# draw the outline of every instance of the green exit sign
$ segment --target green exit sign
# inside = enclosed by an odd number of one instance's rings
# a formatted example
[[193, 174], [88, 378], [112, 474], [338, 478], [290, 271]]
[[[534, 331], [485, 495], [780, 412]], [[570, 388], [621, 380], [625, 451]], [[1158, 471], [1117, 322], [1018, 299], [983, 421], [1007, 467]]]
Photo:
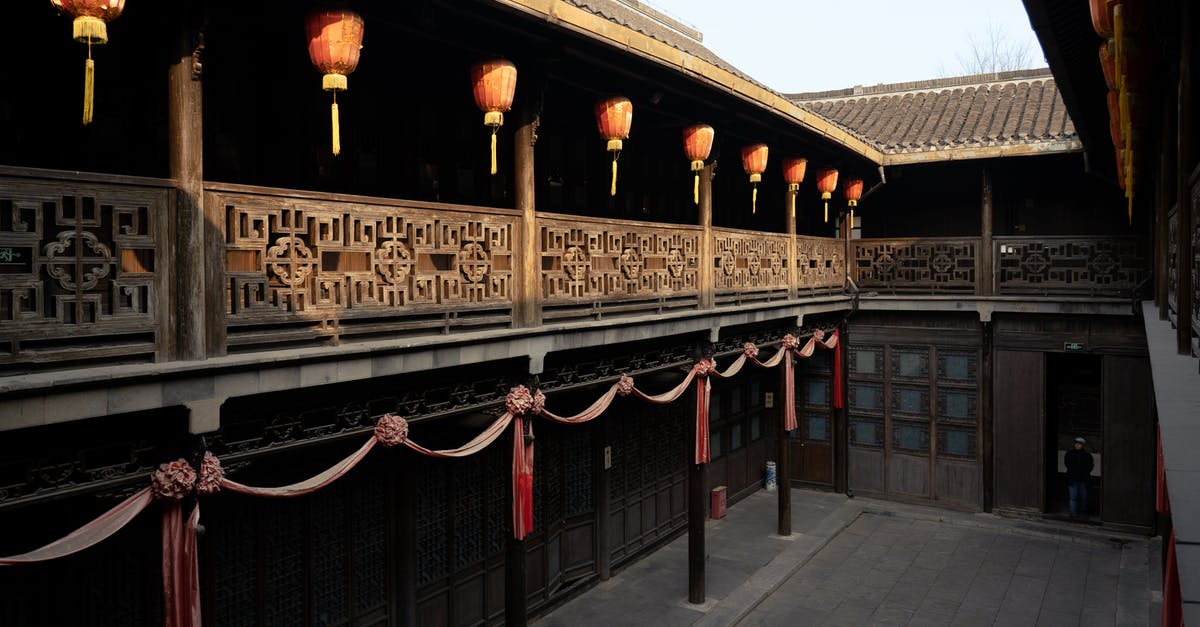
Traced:
[[1084, 344], [1080, 342], [1064, 342], [1064, 351], [1071, 352], [1084, 351]]

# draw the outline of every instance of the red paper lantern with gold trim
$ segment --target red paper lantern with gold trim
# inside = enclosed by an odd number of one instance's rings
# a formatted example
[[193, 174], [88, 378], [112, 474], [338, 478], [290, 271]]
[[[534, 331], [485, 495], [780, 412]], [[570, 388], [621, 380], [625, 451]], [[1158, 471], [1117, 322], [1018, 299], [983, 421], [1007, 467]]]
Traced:
[[1099, 56], [1103, 74], [1106, 84], [1110, 90], [1114, 90], [1118, 89], [1116, 70], [1116, 61], [1114, 53], [1115, 46], [1111, 44], [1111, 39], [1102, 43], [1099, 49]]
[[360, 15], [350, 10], [319, 9], [307, 14], [306, 29], [310, 59], [315, 67], [324, 74], [322, 82], [323, 89], [334, 93], [331, 108], [332, 154], [340, 154], [340, 127], [338, 107], [336, 96], [337, 92], [346, 90], [348, 86], [348, 77], [356, 68], [360, 58], [364, 33], [364, 22]]
[[791, 216], [795, 218], [795, 197], [798, 190], [806, 175], [807, 163], [807, 159], [803, 158], [793, 157], [783, 159], [783, 176], [788, 185]]
[[832, 198], [832, 194], [837, 187], [838, 173], [837, 169], [825, 168], [817, 171], [816, 178], [816, 184], [818, 189], [821, 193], [821, 197], [824, 202], [824, 221], [828, 223], [828, 200]]
[[741, 154], [744, 171], [749, 175], [749, 179], [752, 185], [752, 214], [756, 213], [757, 185], [761, 180], [762, 176], [766, 169], [769, 149], [767, 145], [762, 143], [744, 146], [741, 150]]
[[479, 109], [485, 112], [484, 124], [492, 128], [490, 171], [493, 175], [497, 173], [497, 134], [499, 127], [503, 125], [503, 114], [511, 109], [514, 96], [517, 77], [517, 67], [511, 62], [502, 58], [494, 58], [472, 65], [471, 72], [474, 98]]
[[854, 210], [862, 196], [864, 184], [863, 179], [847, 179], [843, 185], [843, 194], [847, 200], [847, 204], [849, 208], [849, 229], [854, 229]]
[[596, 103], [594, 110], [599, 132], [608, 141], [607, 150], [613, 154], [611, 187], [610, 195], [615, 197], [617, 181], [617, 163], [619, 155], [623, 147], [623, 140], [628, 139], [632, 123], [633, 109], [632, 103], [628, 98], [617, 96], [604, 99]]
[[126, 0], [50, 0], [52, 5], [61, 12], [68, 13], [74, 17], [73, 26], [73, 39], [87, 45], [88, 55], [85, 65], [85, 78], [82, 123], [86, 125], [92, 123], [94, 106], [94, 63], [91, 52], [92, 45], [107, 44], [107, 22], [114, 20], [122, 13]]
[[714, 128], [704, 123], [685, 127], [682, 132], [685, 153], [690, 162], [691, 169], [694, 173], [694, 203], [699, 204], [699, 172], [704, 168], [704, 162], [710, 154], [715, 135]]
[[1113, 37], [1114, 33], [1112, 14], [1113, 6], [1117, 0], [1089, 0], [1089, 5], [1092, 24], [1095, 31], [1099, 36], [1106, 38]]

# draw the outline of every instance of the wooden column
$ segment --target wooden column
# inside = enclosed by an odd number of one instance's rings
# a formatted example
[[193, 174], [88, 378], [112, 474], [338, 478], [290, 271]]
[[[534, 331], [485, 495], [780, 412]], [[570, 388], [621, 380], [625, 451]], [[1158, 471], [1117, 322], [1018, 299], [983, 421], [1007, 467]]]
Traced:
[[793, 300], [798, 297], [799, 279], [799, 274], [796, 262], [798, 249], [797, 244], [796, 219], [793, 208], [799, 192], [788, 190], [787, 195], [787, 200], [785, 212], [786, 216], [786, 232], [789, 236], [790, 243], [788, 263], [789, 293], [789, 299]]
[[1163, 82], [1160, 114], [1162, 123], [1158, 144], [1160, 159], [1157, 178], [1159, 182], [1155, 207], [1154, 285], [1155, 301], [1160, 320], [1169, 320], [1169, 279], [1169, 222], [1168, 213], [1177, 198], [1177, 192], [1172, 178], [1177, 168], [1174, 163], [1175, 151], [1171, 143], [1176, 136], [1174, 111], [1176, 107], [1177, 97], [1175, 90], [1177, 83], [1177, 78], [1172, 71]]
[[1181, 42], [1180, 49], [1180, 74], [1179, 78], [1176, 177], [1178, 212], [1176, 271], [1177, 275], [1177, 349], [1180, 354], [1190, 354], [1192, 331], [1191, 319], [1194, 305], [1192, 301], [1192, 268], [1193, 258], [1191, 233], [1192, 211], [1189, 183], [1193, 162], [1192, 145], [1196, 140], [1190, 135], [1195, 132], [1192, 117], [1195, 109], [1193, 77], [1191, 62], [1194, 47], [1192, 28], [1193, 2], [1181, 2], [1180, 7]]
[[[786, 429], [785, 419], [787, 396], [786, 392], [789, 385], [794, 386], [794, 381], [789, 381], [786, 375], [786, 368], [780, 367], [780, 388], [777, 397], [780, 401], [777, 424], [778, 449], [776, 465], [778, 498], [777, 531], [780, 536], [791, 536], [791, 507], [790, 492], [791, 488], [790, 469], [790, 446], [789, 433]], [[793, 356], [789, 353], [783, 358], [789, 362], [793, 361]]]
[[981, 177], [981, 236], [980, 249], [977, 255], [976, 279], [977, 293], [982, 296], [989, 296], [994, 294], [996, 274], [995, 270], [993, 237], [994, 211], [992, 176], [990, 168], [983, 166]]
[[715, 161], [705, 166], [701, 171], [699, 190], [700, 199], [698, 211], [699, 215], [699, 224], [703, 229], [699, 253], [698, 281], [700, 293], [700, 307], [705, 310], [714, 307], [714, 278], [713, 274], [714, 244], [712, 228], [712, 179], [714, 175]]
[[205, 217], [203, 199], [203, 153], [202, 86], [193, 59], [197, 37], [192, 25], [193, 2], [177, 2], [173, 17], [175, 34], [168, 68], [168, 123], [170, 176], [175, 181], [171, 265], [159, 271], [170, 271], [173, 277], [171, 306], [166, 314], [174, 339], [173, 358], [183, 360], [200, 360], [206, 356], [205, 239]]
[[595, 478], [594, 497], [596, 521], [595, 526], [595, 544], [597, 571], [601, 581], [609, 579], [611, 575], [611, 551], [609, 543], [609, 527], [611, 515], [610, 485], [611, 469], [609, 464], [610, 456], [610, 430], [611, 419], [602, 417], [594, 422], [593, 430]]
[[[517, 257], [519, 282], [516, 293], [517, 302], [514, 313], [514, 325], [524, 327], [535, 327], [541, 325], [541, 282], [540, 233], [536, 218], [535, 189], [535, 151], [537, 116], [530, 103], [517, 108], [514, 144], [515, 208], [523, 214], [517, 242], [519, 253]], [[523, 101], [532, 102], [534, 94], [530, 93]]]
[[[835, 491], [839, 493], [848, 493], [848, 424], [845, 407], [849, 404], [843, 402], [843, 409], [834, 409], [831, 401], [831, 409], [833, 413], [834, 431], [834, 481]], [[843, 351], [842, 369], [843, 383], [843, 401], [848, 400], [849, 381], [848, 376], [849, 353], [848, 349], [849, 343], [848, 325], [844, 322], [839, 325], [839, 343], [835, 350]]]
[[982, 323], [982, 351], [981, 366], [978, 378], [980, 388], [979, 392], [980, 400], [979, 415], [981, 419], [981, 448], [983, 492], [983, 508], [986, 513], [992, 511], [994, 502], [994, 467], [993, 426], [994, 422], [993, 409], [993, 361], [994, 357], [993, 340], [993, 324], [989, 321]]
[[[687, 504], [688, 554], [688, 598], [690, 603], [699, 604], [705, 602], [705, 559], [706, 485], [706, 464], [694, 464], [694, 444], [696, 437], [696, 422], [693, 414], [689, 431], [689, 443], [693, 444], [688, 447]], [[703, 385], [698, 376], [696, 385]]]
[[[394, 536], [397, 545], [395, 571], [395, 590], [392, 615], [396, 617], [397, 624], [403, 627], [417, 627], [416, 605], [417, 572], [416, 559], [416, 486], [414, 482], [402, 479], [393, 479], [391, 493], [395, 499]], [[415, 476], [415, 464], [411, 454], [396, 455], [394, 478], [407, 478]]]

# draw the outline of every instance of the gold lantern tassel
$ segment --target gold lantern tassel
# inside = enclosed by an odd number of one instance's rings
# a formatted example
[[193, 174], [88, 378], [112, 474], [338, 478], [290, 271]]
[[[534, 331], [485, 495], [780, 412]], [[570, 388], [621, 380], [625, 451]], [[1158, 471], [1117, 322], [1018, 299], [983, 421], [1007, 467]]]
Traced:
[[619, 153], [615, 151], [612, 163], [612, 174], [610, 196], [615, 196], [617, 189], [618, 166], [617, 161]]
[[752, 216], [756, 213], [757, 189], [757, 185], [754, 185], [752, 191]]
[[828, 222], [828, 203], [827, 200], [824, 204], [824, 220], [827, 224]]
[[497, 172], [497, 138], [498, 126], [493, 126], [492, 129], [491, 141], [490, 170], [490, 174], [495, 175]]
[[700, 179], [698, 171], [694, 177], [694, 204], [699, 205], [699, 181]]
[[332, 154], [336, 156], [340, 154], [341, 149], [340, 138], [340, 133], [339, 112], [338, 105], [336, 101], [336, 91], [333, 91], [333, 101], [331, 107], [332, 139]]
[[91, 51], [91, 44], [89, 40], [88, 45], [88, 57], [85, 63], [84, 99], [82, 118], [82, 125], [88, 125], [93, 121], [95, 66]]

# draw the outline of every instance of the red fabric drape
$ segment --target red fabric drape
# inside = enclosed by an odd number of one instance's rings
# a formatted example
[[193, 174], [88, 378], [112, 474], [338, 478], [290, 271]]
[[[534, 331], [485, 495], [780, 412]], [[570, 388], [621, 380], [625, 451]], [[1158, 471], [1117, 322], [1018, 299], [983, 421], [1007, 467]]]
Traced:
[[1179, 577], [1175, 535], [1172, 530], [1169, 539], [1166, 565], [1163, 584], [1163, 597], [1161, 611], [1161, 627], [1182, 627], [1184, 623], [1182, 609], [1182, 600]]
[[288, 485], [276, 487], [258, 487], [248, 486], [231, 480], [227, 478], [222, 478], [220, 485], [224, 489], [241, 494], [272, 498], [283, 498], [307, 495], [329, 485], [353, 469], [370, 451], [378, 441], [373, 435], [356, 451], [330, 468], [308, 479]]
[[[512, 503], [513, 509], [512, 514], [513, 534], [515, 539], [521, 540], [533, 530], [533, 480], [534, 446], [532, 441], [525, 443], [524, 422], [522, 416], [514, 416], [513, 421], [513, 436]], [[528, 427], [532, 436], [532, 423]]]
[[696, 417], [694, 463], [699, 464], [708, 463], [711, 459], [709, 424], [709, 408], [711, 388], [711, 384], [708, 376], [703, 376], [696, 379], [697, 398], [696, 403]]
[[795, 405], [795, 393], [794, 368], [791, 355], [788, 351], [782, 350], [778, 352], [786, 356], [783, 360], [784, 365], [785, 381], [784, 400], [784, 427], [786, 431], [794, 431], [797, 427], [797, 421]]
[[148, 506], [153, 499], [151, 489], [147, 487], [139, 491], [105, 513], [66, 536], [42, 547], [22, 554], [6, 557], [0, 557], [0, 566], [48, 561], [68, 556], [93, 546], [117, 533]]
[[481, 451], [491, 444], [502, 434], [513, 419], [512, 414], [506, 412], [502, 415], [480, 434], [467, 443], [460, 447], [452, 449], [431, 450], [419, 445], [412, 441], [406, 439], [403, 443], [407, 448], [423, 455], [439, 458], [457, 458], [469, 456]]
[[607, 392], [595, 401], [592, 405], [585, 409], [577, 415], [565, 417], [557, 415], [543, 408], [539, 414], [553, 421], [568, 424], [579, 424], [587, 422], [599, 417], [611, 405], [618, 393], [618, 384], [613, 384]]
[[830, 340], [826, 345], [834, 351], [833, 370], [833, 405], [834, 409], [842, 409], [844, 406], [844, 385], [842, 369], [842, 349], [839, 345], [839, 331], [835, 331], [832, 335]]
[[164, 627], [201, 627], [196, 530], [199, 519], [199, 504], [195, 506], [185, 523], [183, 517], [181, 504], [177, 501], [163, 503], [162, 531]]

